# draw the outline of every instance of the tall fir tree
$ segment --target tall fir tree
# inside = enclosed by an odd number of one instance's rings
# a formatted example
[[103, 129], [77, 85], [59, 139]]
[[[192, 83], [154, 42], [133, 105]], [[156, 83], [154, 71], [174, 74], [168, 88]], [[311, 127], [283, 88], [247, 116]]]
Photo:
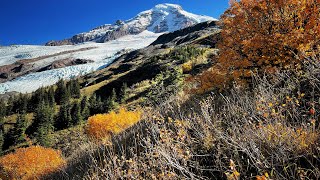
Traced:
[[73, 125], [78, 125], [82, 123], [83, 121], [83, 119], [81, 111], [81, 104], [79, 102], [75, 102], [73, 106], [71, 111], [72, 121]]
[[90, 110], [88, 105], [88, 101], [86, 96], [85, 95], [81, 101], [81, 105], [80, 103], [81, 107], [81, 113], [84, 120], [87, 120], [89, 118], [90, 114]]
[[49, 102], [48, 101], [48, 96], [45, 88], [42, 87], [40, 88], [33, 93], [31, 99], [28, 104], [28, 110], [29, 112], [33, 112], [36, 111], [36, 110], [40, 104], [44, 102], [45, 103]]
[[35, 114], [34, 125], [35, 131], [34, 136], [39, 144], [46, 147], [50, 146], [52, 140], [51, 139], [51, 135], [53, 132], [54, 128], [53, 124], [54, 118], [54, 109], [47, 104], [43, 103], [41, 103], [37, 109]]
[[25, 132], [27, 128], [27, 124], [26, 115], [23, 111], [21, 114], [18, 114], [17, 119], [17, 121], [15, 125], [14, 126], [13, 133], [14, 145], [16, 145], [25, 141], [26, 140], [26, 136]]
[[3, 103], [5, 102], [1, 100], [0, 103], [0, 125], [2, 126], [5, 115], [6, 117], [7, 111], [7, 107], [5, 103]]
[[104, 111], [108, 113], [109, 112], [116, 108], [118, 106], [117, 99], [117, 95], [115, 89], [113, 89], [110, 96], [107, 99], [104, 104]]
[[123, 83], [123, 84], [120, 90], [119, 97], [119, 101], [121, 104], [125, 103], [128, 98], [128, 88], [127, 83]]
[[60, 106], [60, 110], [54, 125], [56, 130], [62, 130], [72, 126], [73, 122], [72, 124], [71, 108], [69, 103], [68, 103]]
[[104, 111], [104, 103], [101, 99], [101, 97], [96, 95], [97, 94], [95, 94], [91, 96], [89, 100], [90, 108], [90, 113], [91, 115], [101, 113], [105, 112]]
[[54, 86], [50, 86], [47, 92], [48, 96], [48, 101], [50, 106], [54, 106], [55, 104], [55, 93]]
[[67, 83], [67, 87], [70, 91], [71, 97], [75, 98], [79, 99], [77, 98], [80, 98], [81, 94], [80, 96], [80, 85], [78, 79], [73, 79]]
[[13, 112], [16, 113], [20, 113], [25, 112], [27, 111], [28, 103], [28, 95], [25, 95], [21, 93], [15, 98], [13, 105]]
[[68, 102], [70, 98], [70, 92], [65, 83], [63, 79], [62, 79], [57, 82], [57, 88], [55, 94], [55, 99], [57, 104], [61, 105]]
[[6, 111], [6, 115], [10, 115], [14, 114], [13, 110], [15, 98], [14, 96], [10, 96], [7, 101]]

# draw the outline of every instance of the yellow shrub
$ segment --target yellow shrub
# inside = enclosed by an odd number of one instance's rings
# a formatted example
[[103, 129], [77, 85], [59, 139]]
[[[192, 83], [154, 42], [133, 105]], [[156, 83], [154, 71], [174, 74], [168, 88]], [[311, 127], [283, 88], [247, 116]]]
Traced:
[[193, 68], [192, 62], [186, 62], [188, 63], [184, 63], [182, 66], [183, 73], [187, 73], [191, 71]]
[[295, 129], [279, 123], [276, 124], [270, 124], [261, 126], [261, 129], [263, 137], [265, 137], [267, 142], [272, 144], [275, 145], [286, 145], [291, 147], [300, 152], [306, 151], [313, 147], [311, 145], [315, 145], [319, 137], [319, 134], [310, 129], [303, 128]]
[[33, 147], [23, 148], [17, 149], [16, 152], [6, 155], [0, 158], [0, 164], [1, 168], [0, 177], [2, 179], [38, 179], [42, 176], [55, 171], [64, 166], [66, 162], [61, 156], [61, 152], [56, 150], [39, 146], [31, 146]]
[[87, 133], [90, 137], [101, 140], [108, 137], [112, 134], [117, 134], [130, 127], [136, 123], [141, 119], [141, 112], [139, 111], [127, 111], [127, 110], [123, 108], [119, 110], [119, 114], [113, 111], [111, 113], [107, 114], [98, 114], [89, 118], [88, 120], [88, 124], [86, 130]]

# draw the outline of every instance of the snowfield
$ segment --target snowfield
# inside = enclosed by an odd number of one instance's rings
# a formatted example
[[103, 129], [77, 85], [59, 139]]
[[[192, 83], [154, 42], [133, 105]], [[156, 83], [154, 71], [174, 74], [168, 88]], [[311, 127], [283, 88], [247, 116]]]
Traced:
[[50, 70], [36, 73], [32, 73], [1, 84], [0, 85], [0, 94], [14, 91], [24, 93], [29, 93], [34, 91], [41, 87], [52, 85], [56, 83], [60, 78], [68, 79], [90, 73], [106, 66], [113, 62], [113, 60], [117, 58], [117, 52], [124, 50], [136, 50], [147, 46], [157, 39], [162, 33], [154, 33], [149, 31], [145, 31], [137, 35], [129, 35], [116, 40], [103, 43], [96, 43], [90, 42], [78, 45], [56, 46], [40, 46], [20, 45], [0, 48], [0, 66], [15, 63], [17, 60], [35, 58], [50, 55], [65, 51], [91, 47], [96, 47], [96, 48], [88, 50], [67, 54], [52, 57], [41, 60], [34, 63], [35, 66], [42, 66], [53, 62], [60, 59], [70, 58], [77, 59], [85, 59], [92, 60], [95, 62], [86, 64], [66, 67], [64, 68]]

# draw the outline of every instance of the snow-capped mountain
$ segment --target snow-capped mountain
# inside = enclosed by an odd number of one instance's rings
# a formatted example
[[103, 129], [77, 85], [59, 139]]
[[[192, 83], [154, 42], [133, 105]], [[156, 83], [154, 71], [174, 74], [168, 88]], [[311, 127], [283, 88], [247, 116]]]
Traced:
[[50, 41], [47, 46], [21, 45], [0, 47], [0, 94], [16, 91], [17, 92], [28, 93], [34, 91], [43, 86], [48, 86], [54, 84], [60, 79], [68, 79], [79, 76], [85, 75], [108, 66], [118, 57], [126, 52], [146, 47], [152, 43], [161, 35], [165, 32], [171, 32], [206, 21], [215, 21], [215, 19], [207, 16], [197, 15], [184, 11], [181, 6], [172, 4], [160, 4], [149, 10], [140, 13], [132, 19], [125, 21], [118, 20], [113, 24], [103, 25], [94, 29], [89, 32], [76, 35], [69, 39], [58, 41]]
[[146, 30], [156, 33], [170, 32], [174, 31], [191, 26], [198, 23], [211, 20], [215, 20], [214, 18], [206, 16], [193, 14], [183, 10], [181, 6], [174, 4], [160, 4], [149, 10], [141, 12], [135, 17], [129, 20], [125, 21], [118, 20], [113, 24], [108, 24], [100, 26], [88, 32], [78, 34], [68, 39], [63, 40], [59, 41], [49, 41], [46, 45], [50, 46], [65, 45], [69, 45], [81, 43], [91, 41], [102, 43], [109, 41], [114, 40], [126, 35], [133, 35], [138, 34]]

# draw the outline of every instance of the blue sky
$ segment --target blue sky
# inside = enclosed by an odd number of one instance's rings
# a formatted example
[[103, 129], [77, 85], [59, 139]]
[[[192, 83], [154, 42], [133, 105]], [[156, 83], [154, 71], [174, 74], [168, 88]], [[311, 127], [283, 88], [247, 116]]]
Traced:
[[0, 45], [21, 44], [42, 44], [50, 40], [57, 40], [67, 38], [78, 33], [87, 31], [97, 26], [104, 24], [112, 23], [119, 19], [126, 20], [133, 17], [138, 13], [144, 10], [150, 9], [157, 4], [164, 3], [169, 3], [180, 4], [186, 10], [193, 13], [207, 15], [217, 18], [223, 13], [228, 6], [228, 0], [0, 0]]

